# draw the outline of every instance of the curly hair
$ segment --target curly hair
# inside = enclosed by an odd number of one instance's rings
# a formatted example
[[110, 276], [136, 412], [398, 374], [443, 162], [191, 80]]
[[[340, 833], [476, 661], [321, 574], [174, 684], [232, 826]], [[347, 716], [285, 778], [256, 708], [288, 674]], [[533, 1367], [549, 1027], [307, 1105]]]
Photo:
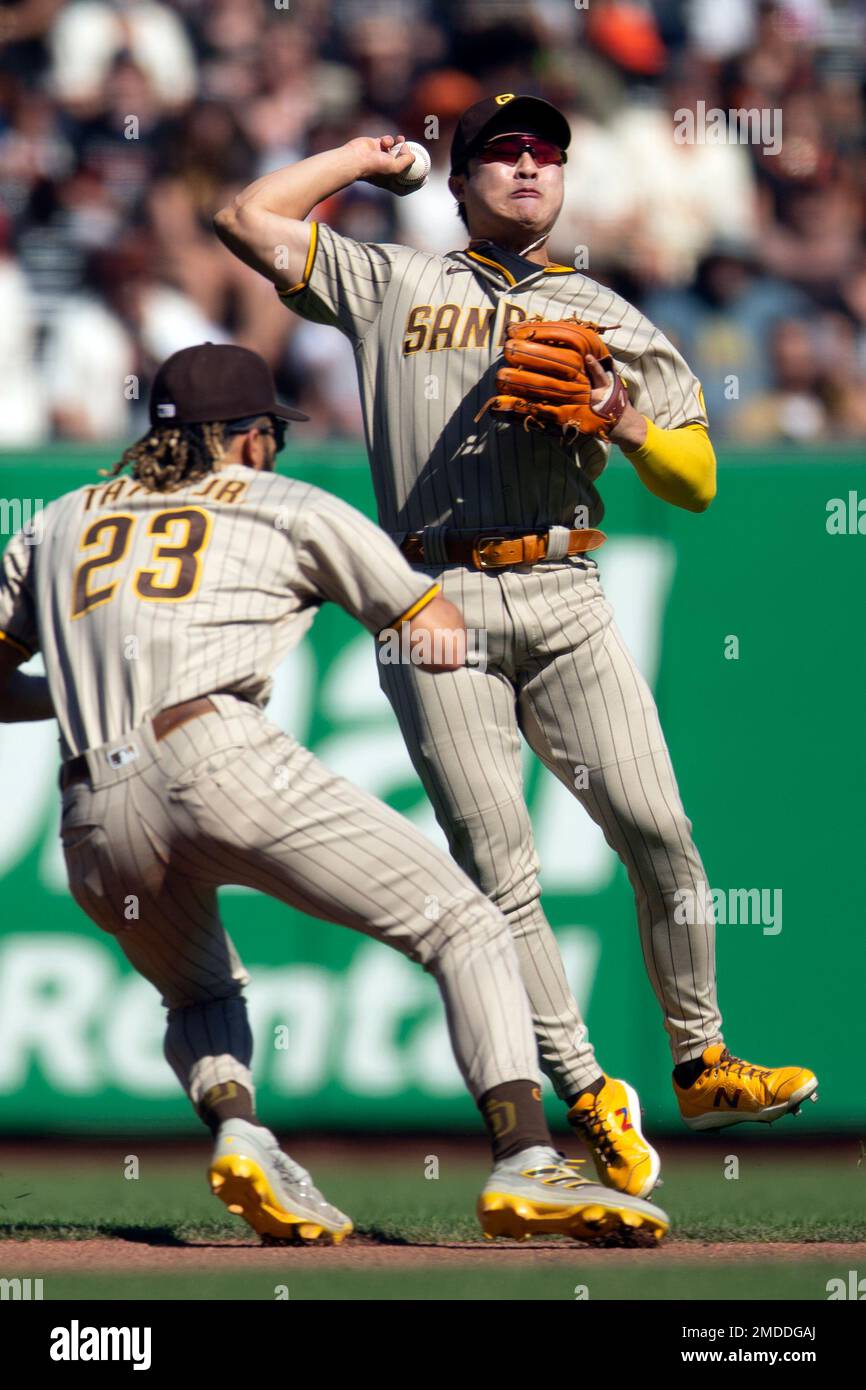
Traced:
[[102, 470], [104, 476], [114, 477], [127, 467], [131, 468], [133, 478], [150, 491], [171, 492], [208, 475], [225, 455], [226, 422], [219, 421], [199, 424], [161, 425], [155, 427], [124, 451], [120, 459], [111, 470]]

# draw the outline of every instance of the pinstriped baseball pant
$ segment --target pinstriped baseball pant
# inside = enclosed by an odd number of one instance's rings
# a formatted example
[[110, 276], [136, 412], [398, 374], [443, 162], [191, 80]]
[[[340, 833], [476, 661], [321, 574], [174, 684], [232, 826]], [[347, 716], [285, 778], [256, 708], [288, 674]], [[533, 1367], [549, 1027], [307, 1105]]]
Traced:
[[443, 852], [394, 811], [328, 770], [306, 749], [270, 724], [259, 710], [229, 696], [212, 696], [218, 711], [190, 720], [156, 743], [149, 722], [120, 740], [134, 755], [119, 768], [109, 767], [106, 748], [87, 752], [90, 782], [74, 783], [64, 792], [61, 831], [71, 891], [79, 905], [101, 928], [114, 935], [131, 964], [158, 988], [168, 1012], [165, 1054], [194, 1105], [214, 1083], [236, 1080], [254, 1094], [250, 1069], [252, 1043], [242, 991], [249, 978], [218, 915], [217, 887], [237, 883], [273, 896], [314, 917], [342, 924], [391, 945], [434, 975], [445, 1005], [452, 1046], [464, 1080], [475, 1099], [503, 1080], [540, 1079], [530, 1017], [514, 946], [505, 919]]
[[[546, 766], [582, 803], [626, 868], [635, 897], [643, 959], [662, 1012], [675, 1064], [696, 1057], [722, 1034], [715, 979], [714, 919], [704, 908], [706, 876], [681, 801], [653, 697], [621, 639], [592, 561], [576, 558], [569, 561], [483, 573], [457, 565], [423, 568], [462, 611], [468, 627], [486, 632], [485, 669], [463, 669], [433, 678], [413, 665], [380, 665], [380, 682], [393, 707], [415, 767], [427, 791], [454, 858], [501, 909], [511, 925], [530, 1002], [542, 1066], [562, 1098], [570, 1098], [597, 1077], [601, 1069], [567, 981], [555, 938], [540, 905], [539, 868], [522, 785], [521, 734]], [[700, 908], [692, 925], [676, 921], [677, 890], [691, 890]]]

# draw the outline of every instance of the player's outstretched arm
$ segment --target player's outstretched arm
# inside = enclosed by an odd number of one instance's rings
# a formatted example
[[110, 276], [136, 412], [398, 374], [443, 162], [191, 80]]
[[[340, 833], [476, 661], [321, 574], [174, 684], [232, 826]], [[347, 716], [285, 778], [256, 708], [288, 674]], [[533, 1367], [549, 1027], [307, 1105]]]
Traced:
[[25, 658], [9, 644], [0, 641], [0, 723], [25, 722], [53, 719], [55, 714], [46, 678], [22, 674], [17, 668]]
[[293, 289], [303, 278], [311, 237], [311, 225], [304, 220], [318, 203], [359, 179], [381, 185], [412, 164], [414, 155], [407, 148], [395, 157], [390, 150], [404, 141], [404, 136], [359, 137], [340, 147], [320, 153], [255, 180], [214, 216], [215, 233], [233, 254], [273, 282], [279, 290]]

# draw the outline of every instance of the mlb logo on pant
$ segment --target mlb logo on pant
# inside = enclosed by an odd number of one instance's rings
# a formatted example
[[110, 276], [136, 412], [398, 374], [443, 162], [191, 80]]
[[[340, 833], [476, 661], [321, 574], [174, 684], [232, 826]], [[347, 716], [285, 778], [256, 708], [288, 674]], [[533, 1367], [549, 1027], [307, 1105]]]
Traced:
[[119, 768], [138, 758], [140, 752], [132, 745], [126, 745], [107, 751], [107, 760], [112, 768]]

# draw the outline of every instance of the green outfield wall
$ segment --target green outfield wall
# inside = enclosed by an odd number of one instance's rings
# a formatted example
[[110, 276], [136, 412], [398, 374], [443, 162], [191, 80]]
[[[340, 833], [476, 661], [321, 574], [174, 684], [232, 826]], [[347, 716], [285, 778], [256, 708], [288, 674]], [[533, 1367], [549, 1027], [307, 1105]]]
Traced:
[[[864, 885], [866, 626], [866, 471], [861, 454], [802, 451], [773, 455], [742, 453], [721, 458], [718, 499], [705, 515], [688, 514], [654, 500], [620, 458], [601, 479], [609, 540], [597, 559], [622, 632], [656, 693], [680, 785], [719, 909], [718, 978], [727, 1039], [734, 1052], [760, 1062], [808, 1064], [820, 1074], [820, 1102], [790, 1124], [806, 1129], [866, 1131], [866, 1087], [863, 1070], [866, 915]], [[162, 1055], [162, 1011], [153, 988], [129, 971], [115, 943], [88, 922], [66, 893], [58, 838], [57, 749], [54, 725], [0, 726], [0, 1128], [9, 1131], [179, 1131], [199, 1128]], [[222, 893], [223, 916], [253, 977], [249, 990], [261, 1114], [277, 1126], [356, 1128], [471, 1127], [476, 1118], [451, 1059], [435, 985], [421, 970], [384, 947], [231, 887]], [[626, 874], [580, 806], [528, 755], [525, 779], [542, 867], [544, 901], [604, 1069], [637, 1085], [652, 1129], [678, 1128], [666, 1036], [644, 972]], [[379, 795], [443, 843], [377, 681], [372, 642], [344, 613], [327, 604], [305, 643], [279, 669], [270, 715], [331, 766]], [[60, 450], [0, 458], [0, 525], [9, 535], [20, 513], [94, 477], [112, 457]], [[372, 513], [371, 489], [361, 452], [346, 448], [290, 455], [290, 470]]]

